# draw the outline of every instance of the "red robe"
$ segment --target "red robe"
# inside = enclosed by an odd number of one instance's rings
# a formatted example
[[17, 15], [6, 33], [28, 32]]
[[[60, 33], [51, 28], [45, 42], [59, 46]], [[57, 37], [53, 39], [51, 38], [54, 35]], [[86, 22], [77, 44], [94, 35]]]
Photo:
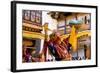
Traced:
[[54, 47], [55, 47], [58, 53], [60, 58], [65, 58], [67, 54], [67, 52], [66, 48], [62, 45], [61, 44], [61, 40], [58, 36], [54, 41], [53, 44], [54, 42]]

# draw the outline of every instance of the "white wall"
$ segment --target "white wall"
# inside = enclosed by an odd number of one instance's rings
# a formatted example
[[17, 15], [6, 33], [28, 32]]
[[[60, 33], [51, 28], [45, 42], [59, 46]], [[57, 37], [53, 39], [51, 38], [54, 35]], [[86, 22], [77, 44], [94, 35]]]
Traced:
[[[10, 52], [11, 54], [10, 49], [10, 1], [12, 0], [0, 0], [0, 73], [11, 73], [10, 70]], [[46, 2], [63, 3], [70, 4], [68, 3], [75, 4], [79, 4], [94, 5], [98, 5], [100, 8], [100, 0], [29, 0], [31, 1]], [[42, 71], [44, 73], [53, 73], [51, 72], [58, 73], [99, 73], [100, 71], [100, 67], [97, 68], [91, 68], [77, 69], [73, 69], [59, 70], [46, 71]], [[36, 73], [41, 73], [41, 71], [39, 71], [37, 72], [33, 72]], [[99, 52], [100, 50], [100, 44], [98, 50]], [[100, 33], [99, 32], [98, 37], [100, 37]], [[32, 72], [25, 72], [28, 73], [34, 73]], [[99, 56], [99, 61], [100, 62], [100, 58]], [[100, 9], [99, 12], [97, 13], [100, 13]], [[99, 17], [100, 15], [100, 14], [98, 15]], [[100, 17], [98, 18], [99, 20], [100, 18]], [[100, 22], [98, 23], [99, 25], [100, 23]], [[100, 25], [97, 26], [100, 27]], [[98, 39], [99, 41], [100, 39], [100, 38]], [[99, 44], [100, 42], [100, 41], [98, 42]], [[100, 56], [100, 53], [98, 55]], [[100, 65], [100, 63], [99, 63], [99, 67]], [[100, 29], [99, 30], [100, 32]]]
[[[43, 24], [48, 23], [48, 25], [49, 29], [53, 30], [57, 29], [57, 22], [54, 18], [53, 20], [52, 17], [46, 13], [49, 13], [49, 11], [43, 11], [42, 14], [42, 24], [45, 25]], [[48, 34], [51, 34], [52, 32], [53, 31], [48, 31]]]
[[84, 49], [80, 49], [79, 51], [78, 49], [78, 56], [82, 58], [85, 56], [84, 51]]

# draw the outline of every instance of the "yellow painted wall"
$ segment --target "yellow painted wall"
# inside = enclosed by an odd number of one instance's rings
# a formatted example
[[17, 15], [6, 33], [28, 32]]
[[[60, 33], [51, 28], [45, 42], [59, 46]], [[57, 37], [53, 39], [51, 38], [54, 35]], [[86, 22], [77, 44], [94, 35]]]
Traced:
[[22, 37], [31, 38], [35, 38], [40, 39], [44, 39], [44, 34], [40, 33], [32, 32], [27, 31], [23, 31], [22, 35], [24, 36]]

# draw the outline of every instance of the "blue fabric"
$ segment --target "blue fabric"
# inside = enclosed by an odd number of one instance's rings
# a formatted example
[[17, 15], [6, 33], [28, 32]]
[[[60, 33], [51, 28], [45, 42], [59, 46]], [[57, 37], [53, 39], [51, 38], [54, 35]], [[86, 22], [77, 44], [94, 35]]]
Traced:
[[63, 59], [61, 58], [59, 58], [59, 56], [55, 47], [53, 46], [55, 45], [49, 44], [48, 47], [51, 53], [55, 58], [56, 61], [59, 61]]

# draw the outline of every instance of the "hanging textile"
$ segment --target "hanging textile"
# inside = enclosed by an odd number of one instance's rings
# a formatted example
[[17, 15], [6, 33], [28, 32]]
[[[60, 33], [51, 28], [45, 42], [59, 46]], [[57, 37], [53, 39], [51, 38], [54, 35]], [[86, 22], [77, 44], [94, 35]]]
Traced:
[[72, 48], [74, 52], [77, 51], [77, 41], [76, 30], [73, 24], [72, 28], [69, 39], [69, 42], [72, 46]]

